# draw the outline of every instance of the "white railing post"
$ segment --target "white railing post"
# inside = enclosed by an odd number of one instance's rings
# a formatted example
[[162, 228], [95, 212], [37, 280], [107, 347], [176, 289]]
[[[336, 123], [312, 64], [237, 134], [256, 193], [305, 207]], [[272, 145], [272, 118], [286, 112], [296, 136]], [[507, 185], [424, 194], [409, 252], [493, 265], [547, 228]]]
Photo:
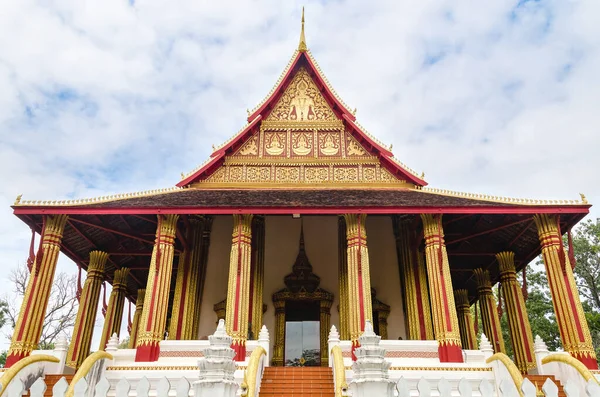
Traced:
[[269, 366], [270, 361], [271, 357], [270, 352], [270, 336], [268, 330], [265, 325], [263, 325], [259, 333], [258, 340], [258, 345], [264, 348], [266, 355], [264, 366]]
[[67, 355], [69, 346], [69, 344], [67, 340], [64, 336], [60, 336], [55, 343], [54, 354], [60, 361], [54, 367], [54, 374], [64, 374], [65, 370], [66, 360]]
[[549, 351], [545, 343], [539, 335], [536, 335], [534, 343], [534, 351], [536, 362], [536, 370], [531, 372], [540, 375], [544, 375], [545, 373], [543, 368], [542, 359], [549, 355]]
[[329, 333], [328, 340], [328, 361], [329, 367], [333, 367], [333, 360], [331, 352], [333, 347], [335, 346], [339, 346], [340, 344], [340, 336], [335, 326], [336, 325], [332, 325]]

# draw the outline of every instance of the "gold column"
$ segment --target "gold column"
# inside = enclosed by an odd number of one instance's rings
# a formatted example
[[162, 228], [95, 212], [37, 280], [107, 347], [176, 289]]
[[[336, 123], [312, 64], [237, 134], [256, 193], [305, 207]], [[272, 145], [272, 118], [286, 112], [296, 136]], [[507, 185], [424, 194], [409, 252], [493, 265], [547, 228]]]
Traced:
[[572, 267], [566, 254], [562, 241], [558, 216], [554, 215], [541, 214], [534, 217], [537, 227], [549, 284], [552, 296], [552, 300], [559, 327], [563, 348], [586, 365], [590, 369], [599, 369], [592, 343], [591, 336], [581, 303], [577, 287], [575, 283]]
[[438, 349], [441, 362], [463, 362], [459, 327], [455, 304], [449, 263], [444, 238], [442, 223], [442, 215], [422, 214], [423, 227], [425, 242], [425, 249], [427, 270], [434, 328], [434, 332], [439, 345]]
[[202, 282], [204, 277], [201, 278], [202, 262], [202, 239], [204, 223], [202, 219], [194, 218], [188, 219], [188, 226], [186, 230], [186, 239], [188, 246], [179, 257], [174, 296], [169, 329], [169, 340], [189, 340], [196, 339], [198, 336], [193, 334], [194, 318], [198, 295], [198, 290]]
[[192, 334], [192, 339], [197, 339], [198, 337], [201, 314], [201, 308], [203, 291], [205, 283], [209, 249], [210, 243], [210, 235], [212, 227], [213, 217], [211, 216], [202, 216], [203, 226], [201, 247], [199, 280], [194, 311], [195, 314], [193, 319]]
[[8, 368], [21, 359], [27, 356], [37, 347], [42, 331], [43, 324], [54, 276], [64, 230], [67, 219], [67, 215], [56, 215], [52, 216], [44, 216], [44, 222], [41, 240], [41, 247], [36, 256], [28, 282], [17, 321], [15, 325], [10, 347], [7, 356], [5, 367]]
[[478, 346], [474, 323], [470, 308], [470, 304], [468, 296], [468, 291], [465, 289], [460, 289], [454, 291], [457, 310], [458, 320], [459, 323], [461, 340], [463, 348], [470, 350], [476, 350]]
[[251, 246], [252, 234], [252, 221], [253, 215], [249, 214], [239, 215], [233, 215], [234, 221], [232, 239], [232, 245], [230, 258], [229, 277], [227, 296], [226, 317], [226, 330], [228, 334], [233, 340], [232, 348], [236, 351], [236, 360], [241, 361], [245, 360], [246, 344], [248, 329], [248, 313], [250, 293], [250, 278], [251, 258], [252, 250]]
[[138, 289], [137, 294], [134, 316], [130, 335], [129, 346], [130, 349], [134, 349], [136, 347], [139, 330], [140, 321], [143, 309], [146, 290], [144, 289]]
[[325, 367], [328, 366], [328, 360], [329, 356], [328, 347], [328, 339], [330, 327], [330, 311], [332, 302], [327, 300], [320, 300], [320, 347], [321, 361], [320, 365]]
[[507, 314], [510, 335], [515, 358], [515, 363], [522, 373], [526, 373], [531, 369], [536, 367], [533, 344], [533, 338], [522, 291], [517, 279], [513, 252], [501, 252], [496, 255], [500, 269], [500, 278]]
[[500, 324], [496, 301], [492, 291], [492, 287], [490, 279], [489, 271], [479, 268], [474, 270], [474, 274], [477, 282], [477, 289], [480, 311], [484, 334], [487, 336], [496, 353], [500, 352], [505, 353], [505, 347]]
[[263, 216], [255, 216], [252, 225], [252, 263], [251, 276], [252, 282], [251, 305], [252, 307], [250, 328], [252, 332], [252, 339], [257, 339], [263, 324], [263, 297], [264, 275], [264, 259], [265, 237], [265, 221]]
[[164, 215], [159, 214], [154, 248], [152, 254], [144, 303], [137, 340], [136, 351], [136, 361], [157, 361], [159, 354], [159, 343], [162, 339], [165, 331], [174, 254], [174, 246], [177, 223], [179, 216], [174, 214]]
[[105, 265], [108, 258], [108, 254], [100, 251], [92, 251], [89, 255], [90, 259], [87, 269], [87, 276], [82, 290], [72, 338], [67, 355], [67, 359], [66, 363], [69, 367], [77, 369], [89, 354], [94, 325], [96, 318], [101, 287], [104, 280], [104, 275]]
[[120, 334], [122, 320], [124, 307], [125, 296], [127, 289], [127, 280], [130, 270], [127, 268], [123, 268], [115, 270], [113, 280], [112, 290], [110, 295], [102, 333], [100, 341], [99, 350], [104, 350], [111, 336], [115, 333], [119, 336]]
[[285, 300], [279, 301], [274, 301], [275, 315], [275, 337], [272, 362], [273, 366], [283, 366], [284, 347], [285, 337]]
[[366, 214], [345, 214], [347, 241], [348, 275], [348, 295], [349, 307], [348, 320], [350, 337], [352, 342], [352, 350], [359, 346], [358, 338], [364, 330], [366, 320], [373, 322], [372, 312], [371, 289], [367, 240], [365, 222], [366, 218]]
[[340, 336], [341, 340], [350, 340], [348, 325], [348, 308], [349, 304], [348, 299], [348, 272], [347, 249], [346, 226], [344, 217], [340, 216], [338, 219], [338, 248], [339, 300], [339, 314]]
[[410, 229], [408, 222], [403, 222], [397, 217], [393, 217], [400, 277], [402, 279], [404, 303], [409, 340], [434, 340], [429, 294], [427, 283], [426, 267], [423, 253], [418, 250], [416, 231]]

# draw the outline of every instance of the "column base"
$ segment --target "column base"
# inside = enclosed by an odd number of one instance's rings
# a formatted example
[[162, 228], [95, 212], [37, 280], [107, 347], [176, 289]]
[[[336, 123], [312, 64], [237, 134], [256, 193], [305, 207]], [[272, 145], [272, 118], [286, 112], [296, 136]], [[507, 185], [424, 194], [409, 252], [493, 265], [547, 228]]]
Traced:
[[461, 363], [465, 360], [463, 360], [462, 350], [460, 346], [451, 344], [443, 345], [440, 344], [438, 347], [439, 358], [441, 362], [454, 362]]
[[6, 359], [5, 366], [3, 367], [8, 368], [9, 368], [14, 364], [24, 358], [30, 355], [30, 352], [22, 352], [20, 353], [9, 353]]
[[[588, 355], [585, 356], [576, 352], [570, 352], [572, 356], [580, 361], [590, 370], [598, 370], [599, 368], [597, 359], [595, 357], [591, 357]], [[8, 364], [8, 359], [7, 362]]]
[[153, 362], [158, 360], [160, 352], [159, 342], [154, 340], [151, 344], [141, 345], [136, 348], [136, 352], [135, 361], [138, 362]]
[[246, 355], [246, 349], [245, 340], [243, 343], [235, 342], [231, 345], [231, 347], [235, 352], [234, 360], [237, 361], [245, 361]]

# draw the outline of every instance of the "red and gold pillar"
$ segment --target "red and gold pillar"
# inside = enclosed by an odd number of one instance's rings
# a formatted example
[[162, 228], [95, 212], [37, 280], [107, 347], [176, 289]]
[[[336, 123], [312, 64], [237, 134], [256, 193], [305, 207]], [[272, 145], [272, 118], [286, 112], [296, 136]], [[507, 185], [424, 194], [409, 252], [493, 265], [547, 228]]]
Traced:
[[591, 336], [587, 322], [585, 318], [578, 291], [575, 282], [572, 267], [566, 254], [562, 241], [558, 215], [539, 214], [534, 217], [537, 227], [540, 241], [554, 308], [564, 349], [574, 357], [578, 359], [590, 369], [598, 369], [598, 364], [592, 344]]
[[477, 337], [475, 330], [474, 321], [471, 312], [467, 289], [460, 289], [454, 291], [461, 339], [462, 345], [464, 349], [475, 350], [478, 348]]
[[103, 329], [100, 340], [99, 350], [104, 350], [109, 339], [114, 334], [120, 335], [121, 325], [123, 316], [125, 297], [127, 289], [127, 281], [130, 270], [127, 268], [123, 268], [115, 270], [113, 278], [112, 290], [110, 295], [105, 318]]
[[136, 349], [136, 361], [156, 361], [160, 354], [159, 343], [162, 339], [165, 331], [174, 254], [174, 246], [177, 223], [179, 216], [174, 214], [158, 215], [158, 220], [155, 243], [151, 258], [143, 310], [138, 333]]
[[424, 232], [426, 261], [430, 294], [433, 319], [434, 331], [438, 344], [439, 357], [441, 362], [463, 362], [460, 334], [455, 304], [449, 263], [445, 245], [442, 224], [442, 215], [422, 214], [423, 228]]
[[394, 216], [394, 231], [400, 271], [404, 293], [404, 304], [406, 312], [406, 318], [409, 340], [432, 340], [434, 339], [429, 296], [427, 281], [426, 268], [423, 253], [418, 250], [418, 244], [416, 234], [411, 228], [409, 222], [403, 222], [398, 218]]
[[44, 216], [44, 221], [40, 246], [31, 271], [19, 314], [15, 327], [7, 357], [5, 367], [8, 368], [21, 359], [29, 355], [39, 342], [54, 276], [64, 230], [67, 219], [67, 215], [55, 215], [53, 216]]
[[494, 348], [495, 353], [506, 353], [504, 344], [496, 301], [492, 291], [492, 287], [490, 279], [489, 271], [479, 268], [474, 270], [474, 274], [477, 282], [477, 290], [480, 310], [484, 333]]
[[[371, 289], [368, 250], [365, 222], [366, 218], [366, 214], [345, 214], [347, 243], [348, 279], [348, 326], [353, 352], [359, 345], [358, 337], [363, 333], [366, 320], [373, 322], [372, 312]], [[355, 360], [354, 352], [351, 357]]]
[[522, 291], [517, 279], [513, 252], [501, 252], [496, 255], [499, 264], [500, 272], [500, 278], [508, 320], [509, 330], [515, 358], [515, 363], [522, 373], [526, 373], [530, 370], [536, 367], [536, 360], [534, 355], [533, 338]]
[[260, 216], [254, 216], [252, 224], [252, 251], [251, 274], [250, 309], [250, 329], [252, 333], [252, 339], [257, 339], [263, 323], [263, 297], [264, 275], [264, 260], [265, 228], [264, 217]]
[[72, 338], [67, 355], [66, 363], [69, 367], [77, 369], [85, 359], [89, 355], [93, 330], [96, 318], [101, 287], [104, 280], [104, 275], [105, 265], [108, 258], [108, 254], [100, 251], [92, 251], [89, 256], [90, 258], [87, 270], [87, 276], [82, 290]]
[[348, 313], [349, 309], [348, 292], [348, 271], [346, 226], [344, 217], [340, 216], [338, 219], [338, 255], [339, 299], [339, 331], [341, 340], [350, 340], [350, 337], [348, 327]]
[[235, 361], [241, 361], [245, 360], [246, 348], [246, 343], [248, 331], [250, 288], [250, 276], [252, 252], [252, 221], [253, 215], [249, 214], [239, 215], [233, 215], [234, 221], [232, 239], [227, 297], [226, 316], [226, 331], [233, 339], [232, 347], [236, 352]]
[[210, 241], [210, 237], [212, 226], [213, 216], [205, 216], [198, 218], [202, 220], [203, 225], [202, 229], [200, 261], [199, 266], [200, 270], [198, 275], [199, 279], [198, 286], [196, 290], [196, 298], [192, 323], [192, 339], [197, 340], [198, 336], [201, 314], [202, 296], [206, 278], [206, 273]]
[[129, 346], [130, 349], [134, 349], [136, 347], [139, 330], [140, 321], [142, 314], [143, 309], [146, 290], [144, 289], [138, 289], [137, 294], [135, 309], [130, 335]]
[[198, 338], [193, 333], [193, 329], [194, 323], [193, 319], [198, 298], [198, 289], [203, 281], [201, 278], [202, 242], [203, 227], [204, 225], [202, 220], [197, 218], [189, 218], [186, 233], [187, 249], [179, 256], [179, 260], [176, 277], [175, 290], [169, 332], [169, 340], [190, 340]]

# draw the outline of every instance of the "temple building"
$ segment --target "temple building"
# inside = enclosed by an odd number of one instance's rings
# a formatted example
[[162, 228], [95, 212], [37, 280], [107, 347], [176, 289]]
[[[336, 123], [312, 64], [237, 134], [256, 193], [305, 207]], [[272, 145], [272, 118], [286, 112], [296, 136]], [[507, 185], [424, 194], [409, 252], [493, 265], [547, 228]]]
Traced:
[[[588, 213], [590, 206], [585, 199], [556, 201], [506, 198], [429, 188], [424, 178], [406, 166], [358, 123], [354, 112], [334, 91], [307, 47], [303, 26], [299, 45], [271, 92], [247, 116], [247, 124], [231, 139], [215, 149], [207, 161], [167, 189], [68, 201], [16, 199], [12, 210], [33, 231], [28, 263], [31, 273], [7, 359], [7, 368], [27, 356], [37, 347], [59, 254], [68, 256], [80, 270], [79, 309], [65, 364], [75, 370], [96, 349], [104, 350], [111, 335], [120, 333], [122, 321], [129, 322], [130, 347], [136, 363], [160, 361], [178, 341], [202, 341], [214, 332], [218, 319], [224, 319], [226, 332], [231, 337], [236, 361], [246, 361], [248, 344], [258, 339], [263, 324], [270, 335], [271, 366], [329, 366], [328, 335], [334, 324], [342, 341], [352, 343], [347, 357], [353, 359], [368, 321], [385, 343], [425, 341], [435, 349], [395, 357], [427, 357], [441, 363], [463, 363], [468, 351], [478, 350], [478, 318], [495, 352], [503, 352], [510, 343], [518, 369], [525, 374], [536, 368], [533, 339], [523, 293], [526, 288], [516, 277], [540, 254], [543, 258], [564, 349], [590, 369], [599, 369], [573, 274], [573, 254], [562, 244], [562, 237]], [[112, 284], [99, 346], [92, 346], [92, 333], [104, 283]], [[503, 340], [498, 308], [507, 312], [510, 340]], [[492, 289], [498, 283], [501, 300]]]

